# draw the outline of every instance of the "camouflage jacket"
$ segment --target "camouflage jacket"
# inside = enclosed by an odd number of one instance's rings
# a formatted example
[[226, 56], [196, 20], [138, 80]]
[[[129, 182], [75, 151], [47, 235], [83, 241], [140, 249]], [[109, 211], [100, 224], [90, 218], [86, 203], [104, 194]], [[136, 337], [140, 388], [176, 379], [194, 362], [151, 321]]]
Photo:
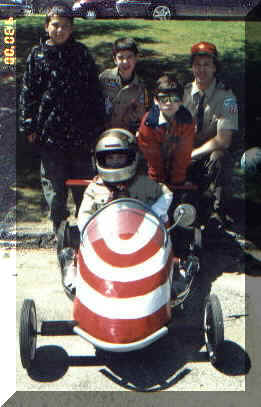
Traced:
[[27, 136], [34, 132], [38, 134], [38, 141], [49, 146], [66, 150], [80, 149], [95, 144], [96, 138], [104, 127], [105, 109], [104, 100], [99, 82], [97, 69], [94, 61], [87, 48], [82, 44], [71, 38], [66, 43], [59, 46], [51, 46], [46, 43], [34, 47], [28, 57], [20, 97], [20, 131]]

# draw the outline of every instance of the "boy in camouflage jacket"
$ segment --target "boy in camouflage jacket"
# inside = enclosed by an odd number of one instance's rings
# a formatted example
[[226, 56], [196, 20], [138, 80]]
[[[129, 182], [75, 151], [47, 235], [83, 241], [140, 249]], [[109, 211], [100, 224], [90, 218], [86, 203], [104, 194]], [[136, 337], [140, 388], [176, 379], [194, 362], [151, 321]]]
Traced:
[[[50, 210], [50, 217], [53, 222], [54, 232], [56, 232], [62, 220], [66, 219], [69, 214], [66, 205], [68, 192], [64, 181], [69, 178], [92, 178], [94, 174], [91, 158], [91, 151], [96, 142], [96, 138], [104, 127], [105, 106], [99, 82], [97, 69], [94, 61], [87, 48], [72, 38], [73, 19], [71, 9], [65, 5], [56, 4], [49, 11], [46, 18], [45, 29], [49, 37], [47, 41], [33, 48], [28, 57], [20, 97], [20, 130], [30, 143], [40, 144], [41, 158], [41, 179], [44, 194]], [[73, 193], [77, 214], [81, 202], [83, 189], [74, 188]]]

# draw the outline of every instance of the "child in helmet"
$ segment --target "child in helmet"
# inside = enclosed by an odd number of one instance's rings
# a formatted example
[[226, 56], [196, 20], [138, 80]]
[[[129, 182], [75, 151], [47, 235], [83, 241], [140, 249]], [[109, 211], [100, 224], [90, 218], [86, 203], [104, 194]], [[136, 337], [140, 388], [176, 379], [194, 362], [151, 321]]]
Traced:
[[161, 217], [165, 223], [168, 219], [167, 213], [172, 200], [173, 194], [167, 186], [161, 183], [157, 183], [144, 174], [139, 174], [137, 170], [138, 166], [138, 150], [136, 140], [133, 134], [124, 129], [111, 129], [102, 133], [96, 146], [96, 163], [98, 174], [89, 185], [85, 191], [83, 199], [78, 216], [78, 227], [81, 232], [88, 219], [94, 212], [112, 200], [124, 197], [131, 197], [142, 201], [147, 204]]
[[[168, 210], [172, 200], [173, 194], [167, 186], [161, 183], [157, 183], [144, 174], [139, 174], [137, 170], [138, 166], [138, 149], [135, 136], [127, 130], [115, 128], [103, 132], [98, 140], [95, 153], [98, 174], [85, 190], [83, 199], [78, 214], [78, 227], [81, 232], [92, 214], [112, 200], [127, 197], [137, 199], [149, 205], [158, 216], [166, 223], [168, 220]], [[73, 295], [75, 291], [76, 261], [74, 250], [70, 248], [64, 249], [63, 257], [67, 256], [66, 265], [63, 269], [63, 284]]]

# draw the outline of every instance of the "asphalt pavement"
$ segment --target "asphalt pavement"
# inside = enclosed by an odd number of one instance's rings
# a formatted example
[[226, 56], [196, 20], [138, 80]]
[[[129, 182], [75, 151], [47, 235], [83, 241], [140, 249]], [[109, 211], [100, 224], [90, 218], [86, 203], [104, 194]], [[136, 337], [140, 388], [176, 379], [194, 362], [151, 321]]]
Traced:
[[[246, 350], [245, 327], [249, 317], [249, 312], [246, 308], [245, 295], [245, 274], [223, 273], [213, 284], [211, 292], [217, 294], [221, 302], [224, 316], [225, 332], [225, 340], [223, 348], [224, 362], [218, 367], [213, 367], [208, 359], [206, 348], [197, 329], [179, 329], [181, 319], [170, 333], [149, 348], [138, 352], [126, 354], [116, 358], [102, 354], [96, 354], [94, 347], [78, 336], [56, 337], [37, 336], [37, 360], [30, 372], [23, 369], [20, 361], [19, 346], [17, 333], [17, 391], [33, 390], [74, 391], [124, 391], [133, 390], [143, 392], [160, 391], [246, 391], [246, 377], [250, 374], [253, 361], [251, 355], [253, 348]], [[35, 301], [39, 326], [44, 321], [72, 320], [73, 303], [65, 296], [61, 284], [55, 249], [23, 249], [16, 252], [17, 274], [17, 331], [19, 327], [20, 310], [24, 299], [29, 297]]]

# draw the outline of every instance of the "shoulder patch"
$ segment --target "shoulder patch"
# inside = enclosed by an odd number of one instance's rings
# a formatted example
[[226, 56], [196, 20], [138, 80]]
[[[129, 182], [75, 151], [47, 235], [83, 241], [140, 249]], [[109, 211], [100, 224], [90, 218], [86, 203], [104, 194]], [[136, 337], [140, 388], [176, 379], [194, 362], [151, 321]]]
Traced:
[[232, 113], [236, 113], [238, 108], [237, 106], [237, 102], [235, 97], [231, 96], [230, 97], [226, 97], [224, 100], [224, 108], [228, 111]]
[[112, 78], [110, 78], [102, 77], [101, 79], [104, 85], [105, 86], [109, 88], [116, 88], [118, 85], [117, 80]]
[[109, 69], [107, 69], [101, 73], [99, 77], [101, 82], [102, 82], [103, 86], [110, 88], [115, 88], [119, 86], [118, 79], [119, 78], [115, 75], [114, 74], [113, 70]]

